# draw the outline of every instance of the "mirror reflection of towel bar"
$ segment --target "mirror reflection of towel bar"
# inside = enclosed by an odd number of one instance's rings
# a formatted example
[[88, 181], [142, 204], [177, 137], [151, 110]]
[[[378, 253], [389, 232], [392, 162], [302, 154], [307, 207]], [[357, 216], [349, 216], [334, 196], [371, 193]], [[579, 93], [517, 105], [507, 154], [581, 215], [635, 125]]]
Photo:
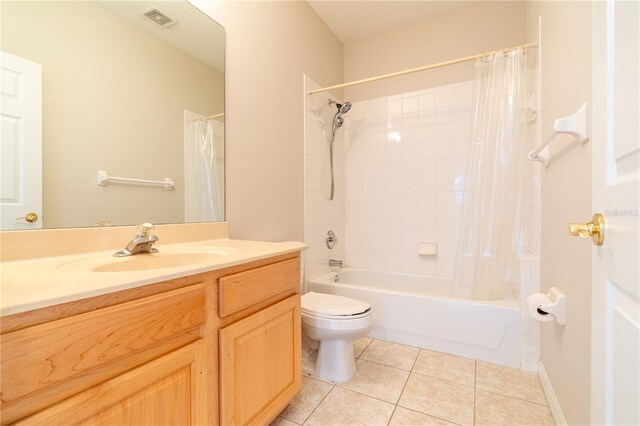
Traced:
[[549, 163], [549, 155], [540, 155], [550, 144], [558, 134], [566, 134], [573, 135], [579, 143], [586, 143], [589, 139], [589, 127], [588, 106], [585, 102], [577, 112], [569, 116], [557, 119], [554, 123], [554, 130], [536, 150], [529, 152], [529, 160], [544, 163], [547, 167]]
[[109, 176], [106, 171], [97, 171], [97, 185], [102, 186], [107, 186], [111, 182], [133, 183], [149, 185], [154, 185], [163, 186], [165, 190], [174, 190], [174, 183], [173, 179], [167, 177], [162, 181], [140, 179]]

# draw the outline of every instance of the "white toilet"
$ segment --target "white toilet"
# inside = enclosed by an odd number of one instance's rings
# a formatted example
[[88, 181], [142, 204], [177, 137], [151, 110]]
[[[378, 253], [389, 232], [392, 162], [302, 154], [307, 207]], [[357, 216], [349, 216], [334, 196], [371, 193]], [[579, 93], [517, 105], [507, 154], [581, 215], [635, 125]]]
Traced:
[[303, 347], [303, 371], [324, 380], [336, 382], [346, 382], [354, 376], [356, 370], [353, 349], [353, 342], [358, 339], [367, 335], [372, 326], [371, 308], [369, 304], [358, 300], [340, 296], [328, 294], [309, 292], [302, 296], [301, 306]]

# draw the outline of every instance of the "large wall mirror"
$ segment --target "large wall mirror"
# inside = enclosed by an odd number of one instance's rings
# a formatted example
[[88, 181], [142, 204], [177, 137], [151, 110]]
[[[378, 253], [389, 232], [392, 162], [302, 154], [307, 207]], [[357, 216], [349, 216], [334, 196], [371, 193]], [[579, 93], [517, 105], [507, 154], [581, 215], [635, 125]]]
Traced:
[[2, 95], [1, 207], [2, 230], [126, 225], [147, 222], [155, 224], [218, 221], [224, 220], [225, 181], [224, 158], [224, 28], [186, 1], [3, 1], [1, 5]]

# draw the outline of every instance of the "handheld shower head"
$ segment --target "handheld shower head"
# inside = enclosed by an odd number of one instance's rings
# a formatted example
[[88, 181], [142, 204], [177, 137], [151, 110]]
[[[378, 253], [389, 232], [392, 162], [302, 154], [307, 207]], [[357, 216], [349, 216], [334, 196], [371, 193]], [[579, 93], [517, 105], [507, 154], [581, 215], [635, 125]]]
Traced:
[[344, 105], [330, 99], [329, 101], [329, 105], [333, 105], [335, 104], [338, 110], [334, 116], [333, 125], [331, 136], [329, 143], [330, 151], [331, 179], [331, 190], [330, 199], [333, 200], [334, 198], [335, 192], [334, 179], [335, 181], [333, 162], [333, 151], [335, 136], [337, 129], [341, 127], [344, 123], [344, 119], [341, 117], [345, 114], [350, 110], [352, 106], [350, 102], [345, 102]]
[[336, 103], [336, 106], [338, 110], [335, 115], [334, 118], [334, 130], [342, 126], [345, 120], [341, 117], [345, 114], [351, 109], [351, 103], [349, 102], [345, 102], [344, 104]]
[[346, 103], [342, 104], [337, 103], [336, 105], [341, 115], [345, 114], [350, 110], [352, 105], [351, 104], [350, 102], [344, 102]]

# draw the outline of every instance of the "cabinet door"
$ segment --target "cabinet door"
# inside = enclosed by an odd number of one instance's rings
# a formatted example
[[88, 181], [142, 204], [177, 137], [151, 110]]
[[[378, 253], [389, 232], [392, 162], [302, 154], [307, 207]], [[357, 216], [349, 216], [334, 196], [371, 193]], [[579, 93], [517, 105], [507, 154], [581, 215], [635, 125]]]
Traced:
[[185, 425], [206, 423], [205, 402], [200, 399], [206, 385], [205, 350], [204, 342], [200, 340], [98, 385], [37, 413], [17, 423], [27, 425], [35, 424], [46, 425]]
[[222, 425], [268, 424], [289, 402], [301, 389], [301, 353], [300, 294], [291, 297], [220, 330], [220, 379], [221, 403], [220, 412]]

